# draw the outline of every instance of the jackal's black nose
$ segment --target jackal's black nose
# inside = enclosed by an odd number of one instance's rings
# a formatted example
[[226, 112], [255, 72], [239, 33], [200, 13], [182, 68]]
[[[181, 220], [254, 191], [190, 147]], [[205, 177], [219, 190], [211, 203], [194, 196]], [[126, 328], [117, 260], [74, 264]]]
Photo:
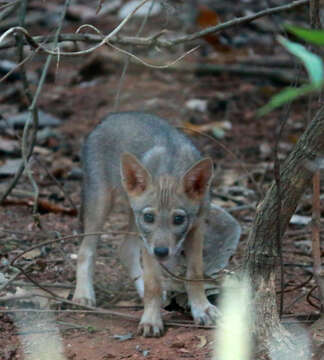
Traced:
[[154, 253], [156, 257], [162, 258], [167, 257], [169, 253], [169, 249], [166, 247], [155, 247], [154, 249]]

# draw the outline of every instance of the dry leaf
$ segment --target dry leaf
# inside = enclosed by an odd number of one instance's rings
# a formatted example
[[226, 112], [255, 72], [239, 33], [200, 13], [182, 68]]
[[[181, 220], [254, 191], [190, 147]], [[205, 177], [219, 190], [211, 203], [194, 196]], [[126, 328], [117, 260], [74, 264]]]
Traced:
[[210, 131], [215, 131], [215, 129], [230, 130], [231, 128], [231, 123], [228, 121], [216, 121], [205, 124], [199, 125], [193, 124], [189, 122], [185, 122], [183, 123], [184, 129], [185, 132], [187, 129], [192, 131], [191, 135], [195, 135], [195, 133], [198, 133]]
[[206, 337], [204, 336], [197, 336], [197, 337], [200, 341], [198, 345], [197, 344], [196, 348], [200, 349], [204, 347], [205, 345], [206, 347], [207, 342], [208, 342]]
[[124, 307], [129, 307], [138, 306], [138, 302], [137, 304], [134, 300], [132, 301], [133, 300], [129, 301], [123, 300], [118, 302], [114, 305]]
[[[218, 14], [212, 9], [205, 5], [200, 5], [198, 9], [198, 11], [197, 22], [200, 27], [204, 29], [209, 27], [214, 26], [220, 23], [220, 19]], [[231, 50], [230, 49], [227, 45], [221, 43], [219, 39], [219, 36], [215, 34], [209, 34], [202, 37], [217, 51], [224, 52]]]
[[22, 257], [26, 260], [31, 260], [36, 258], [40, 256], [41, 254], [41, 250], [39, 248], [35, 248], [37, 249], [34, 249], [30, 251], [29, 251], [22, 255]]

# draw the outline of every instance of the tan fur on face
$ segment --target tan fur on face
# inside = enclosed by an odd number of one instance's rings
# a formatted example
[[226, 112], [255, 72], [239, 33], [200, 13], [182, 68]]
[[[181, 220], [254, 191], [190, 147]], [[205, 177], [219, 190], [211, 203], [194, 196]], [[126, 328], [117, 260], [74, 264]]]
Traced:
[[169, 208], [173, 201], [177, 191], [178, 183], [176, 178], [170, 176], [164, 175], [159, 178], [158, 186], [157, 191], [158, 206], [158, 210], [160, 210], [164, 208]]

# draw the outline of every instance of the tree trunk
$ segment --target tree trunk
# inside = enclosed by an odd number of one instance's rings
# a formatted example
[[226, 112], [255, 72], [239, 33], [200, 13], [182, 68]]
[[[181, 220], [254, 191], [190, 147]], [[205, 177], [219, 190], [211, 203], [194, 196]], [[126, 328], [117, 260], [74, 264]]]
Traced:
[[[284, 337], [289, 334], [281, 326], [277, 310], [275, 286], [275, 272], [278, 261], [277, 242], [278, 198], [276, 183], [273, 182], [264, 199], [258, 206], [252, 229], [249, 235], [245, 261], [245, 268], [250, 276], [254, 290], [255, 312], [255, 333], [257, 340], [267, 343], [269, 341], [273, 342], [279, 333]], [[310, 186], [314, 172], [319, 168], [322, 157], [324, 160], [324, 106], [317, 114], [297, 143], [294, 149], [281, 167], [280, 175], [281, 189], [280, 233], [281, 238], [286, 228], [304, 191]], [[283, 339], [280, 339], [281, 344]]]

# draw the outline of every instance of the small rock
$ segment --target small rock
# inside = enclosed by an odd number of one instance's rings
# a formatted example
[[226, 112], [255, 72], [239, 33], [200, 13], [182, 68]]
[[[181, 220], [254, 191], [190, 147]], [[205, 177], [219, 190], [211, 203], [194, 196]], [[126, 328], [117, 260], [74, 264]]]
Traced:
[[0, 285], [1, 285], [7, 282], [7, 280], [4, 274], [0, 272]]
[[186, 102], [186, 104], [185, 104], [188, 109], [202, 112], [206, 112], [207, 108], [207, 100], [197, 99], [191, 99]]
[[51, 129], [53, 128], [48, 127], [44, 127], [44, 128], [37, 132], [37, 143], [43, 145], [47, 143], [47, 142], [50, 138], [54, 138], [58, 139], [59, 137], [59, 135], [56, 130]]
[[9, 155], [18, 155], [21, 153], [20, 146], [17, 140], [8, 139], [0, 136], [0, 154]]
[[129, 332], [131, 333], [123, 334], [124, 335], [117, 334], [113, 335], [113, 338], [122, 342], [123, 341], [124, 341], [128, 340], [133, 339], [134, 336], [133, 333]]
[[96, 11], [95, 9], [85, 5], [77, 4], [71, 4], [68, 9], [67, 13], [67, 17], [69, 20], [76, 21], [83, 21], [94, 18], [96, 15]]
[[66, 179], [69, 180], [81, 180], [83, 178], [83, 174], [82, 169], [78, 167], [73, 167], [67, 175]]
[[[29, 111], [28, 113], [27, 111], [11, 117], [4, 121], [0, 119], [0, 128], [7, 128], [8, 124], [11, 127], [16, 129], [23, 128], [29, 116]], [[57, 118], [52, 115], [39, 110], [38, 112], [39, 118], [39, 128], [50, 127], [54, 127], [59, 126], [62, 122], [61, 120]]]
[[135, 349], [139, 352], [142, 353], [143, 356], [145, 357], [149, 355], [150, 354], [150, 350], [144, 349], [142, 349], [140, 345], [136, 345]]
[[309, 255], [312, 253], [312, 244], [311, 240], [301, 240], [299, 241], [295, 241], [294, 243], [297, 248]]
[[213, 136], [218, 139], [222, 139], [224, 138], [226, 134], [224, 130], [220, 128], [216, 127], [215, 126], [212, 130]]
[[[6, 75], [7, 75], [7, 73], [11, 71], [17, 67], [17, 64], [13, 62], [6, 60], [1, 60], [0, 63], [0, 78]], [[7, 78], [7, 81], [12, 81], [19, 80], [21, 77], [20, 73], [16, 70], [17, 71], [13, 71]]]
[[121, 0], [110, 0], [109, 2], [105, 3], [103, 3], [102, 7], [99, 12], [98, 15], [101, 16], [109, 14], [117, 11], [121, 4]]
[[0, 167], [0, 178], [2, 177], [6, 177], [10, 176], [15, 175], [19, 168], [23, 160], [21, 159], [9, 159], [1, 166]]
[[301, 225], [306, 225], [310, 223], [312, 219], [311, 218], [310, 216], [304, 216], [295, 214], [295, 215], [292, 216], [290, 220], [290, 224]]
[[[141, 2], [141, 0], [131, 0], [121, 7], [118, 13], [118, 17], [119, 19], [123, 19], [129, 15]], [[151, 5], [152, 1], [149, 1], [139, 8], [133, 16], [136, 17], [142, 17], [146, 16], [151, 7]], [[161, 10], [162, 10], [161, 6], [159, 2], [155, 2], [150, 12], [150, 15], [153, 16], [160, 14]]]
[[269, 158], [269, 157], [272, 153], [273, 150], [272, 149], [269, 143], [265, 142], [260, 145], [260, 155], [262, 159], [264, 159]]

